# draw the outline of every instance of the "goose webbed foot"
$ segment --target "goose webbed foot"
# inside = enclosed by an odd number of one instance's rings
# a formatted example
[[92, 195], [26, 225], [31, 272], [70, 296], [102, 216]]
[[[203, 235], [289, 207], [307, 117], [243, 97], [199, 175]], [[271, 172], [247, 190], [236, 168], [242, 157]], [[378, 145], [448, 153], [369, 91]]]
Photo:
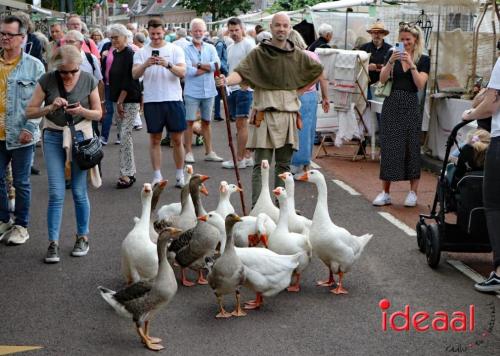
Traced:
[[149, 335], [149, 322], [147, 319], [144, 324], [144, 333], [147, 338], [148, 338], [150, 342], [154, 344], [157, 344], [163, 341], [162, 340], [161, 338], [154, 337]]
[[263, 302], [262, 294], [261, 293], [257, 293], [256, 295], [256, 299], [254, 300], [248, 301], [243, 304], [245, 304], [243, 308], [243, 309], [248, 310], [252, 310], [259, 309]]
[[299, 292], [300, 290], [300, 273], [296, 273], [296, 278], [295, 283], [294, 283], [287, 288], [287, 291], [290, 292]]
[[186, 270], [185, 268], [181, 268], [181, 282], [183, 286], [187, 287], [191, 287], [195, 285], [196, 284], [192, 282], [187, 279], [185, 275]]
[[337, 295], [342, 294], [348, 294], [348, 291], [342, 287], [342, 284], [343, 272], [340, 272], [338, 273], [339, 277], [339, 281], [336, 288], [330, 290], [330, 292]]
[[208, 282], [204, 277], [203, 270], [200, 269], [198, 273], [198, 277], [197, 282], [199, 285], [207, 285], [208, 283]]
[[150, 338], [145, 333], [141, 327], [137, 327], [137, 331], [140, 337], [142, 342], [145, 346], [147, 348], [150, 350], [155, 351], [159, 351], [165, 348], [164, 346], [158, 343], [153, 343]]
[[240, 317], [248, 315], [243, 311], [243, 309], [241, 308], [240, 299], [240, 293], [237, 289], [236, 294], [236, 309], [230, 314], [237, 317]]
[[219, 306], [219, 312], [216, 316], [216, 318], [231, 318], [232, 316], [232, 314], [226, 311], [223, 306], [222, 296], [217, 296], [217, 298]]
[[317, 286], [324, 287], [329, 287], [334, 285], [335, 283], [335, 281], [333, 277], [333, 273], [330, 268], [329, 275], [329, 276], [328, 280], [321, 281], [317, 281]]

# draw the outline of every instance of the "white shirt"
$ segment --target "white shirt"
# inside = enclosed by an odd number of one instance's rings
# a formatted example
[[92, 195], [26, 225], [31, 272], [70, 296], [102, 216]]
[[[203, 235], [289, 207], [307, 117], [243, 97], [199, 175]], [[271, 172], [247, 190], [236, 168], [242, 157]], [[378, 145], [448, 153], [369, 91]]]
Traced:
[[[488, 87], [489, 88], [497, 90], [500, 90], [500, 58], [497, 60], [491, 75]], [[492, 115], [491, 132], [491, 137], [500, 137], [500, 110], [498, 110]]]
[[80, 66], [80, 70], [88, 73], [93, 75], [98, 81], [103, 80], [103, 77], [101, 71], [99, 60], [92, 54], [90, 54], [92, 58], [94, 65], [94, 71], [92, 67], [92, 66], [88, 60], [83, 50], [81, 50], [81, 52], [82, 62]]
[[[179, 78], [173, 74], [170, 70], [165, 67], [157, 65], [153, 65], [145, 69], [143, 77], [144, 92], [143, 95], [145, 103], [152, 102], [178, 101], [182, 101], [182, 90]], [[174, 65], [185, 64], [185, 56], [182, 48], [171, 43], [167, 42], [162, 48], [153, 48], [149, 45], [145, 46], [134, 54], [134, 65], [145, 63], [147, 59], [151, 57], [153, 50], [159, 50], [159, 56], [164, 58]]]
[[191, 42], [186, 39], [186, 38], [183, 37], [173, 42], [173, 44], [178, 46], [185, 50], [185, 49]]
[[[228, 61], [229, 74], [233, 72], [238, 65], [255, 47], [255, 43], [252, 39], [248, 39], [244, 37], [242, 41], [236, 43], [236, 42], [229, 46], [227, 50], [228, 56], [227, 63]], [[241, 86], [236, 85], [230, 87], [231, 91], [239, 90]]]

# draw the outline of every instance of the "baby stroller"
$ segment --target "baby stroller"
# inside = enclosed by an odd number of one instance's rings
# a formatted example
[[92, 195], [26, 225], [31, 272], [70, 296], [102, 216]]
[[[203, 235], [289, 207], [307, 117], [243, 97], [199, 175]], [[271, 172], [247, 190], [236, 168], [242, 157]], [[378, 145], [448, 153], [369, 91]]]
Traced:
[[[489, 241], [482, 196], [483, 178], [483, 167], [474, 167], [473, 148], [467, 144], [460, 148], [460, 154], [456, 164], [448, 163], [450, 152], [454, 144], [458, 144], [456, 137], [459, 130], [470, 122], [463, 121], [455, 126], [447, 140], [446, 151], [440, 176], [438, 178], [436, 193], [430, 214], [420, 214], [416, 227], [418, 249], [426, 255], [428, 265], [432, 268], [437, 268], [440, 260], [441, 251], [456, 252], [491, 252], [491, 247]], [[446, 213], [456, 213], [456, 223], [450, 223], [445, 221]]]

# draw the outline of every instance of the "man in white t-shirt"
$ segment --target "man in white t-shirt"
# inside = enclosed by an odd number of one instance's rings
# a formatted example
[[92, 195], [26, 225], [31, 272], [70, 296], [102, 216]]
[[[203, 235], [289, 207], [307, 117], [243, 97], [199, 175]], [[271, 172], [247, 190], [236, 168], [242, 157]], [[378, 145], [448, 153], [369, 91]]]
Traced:
[[[245, 149], [248, 137], [248, 119], [253, 99], [253, 92], [250, 88], [237, 85], [230, 87], [231, 92], [228, 98], [228, 102], [231, 119], [236, 122], [237, 134], [237, 159], [238, 168], [242, 169], [248, 167], [253, 167], [254, 161], [249, 150]], [[244, 25], [239, 18], [230, 18], [227, 23], [229, 34], [234, 43], [227, 48], [228, 55], [227, 63], [228, 61], [229, 74], [231, 74], [241, 61], [252, 51], [255, 46], [255, 41], [245, 37]], [[222, 168], [234, 168], [234, 163], [231, 159], [222, 163]]]
[[183, 166], [184, 162], [184, 150], [182, 142], [182, 135], [186, 128], [185, 110], [182, 98], [182, 91], [180, 80], [185, 74], [186, 69], [184, 51], [179, 47], [169, 43], [164, 40], [165, 33], [163, 21], [159, 18], [153, 18], [148, 21], [148, 30], [151, 43], [135, 53], [132, 74], [135, 80], [143, 76], [143, 87], [144, 113], [147, 126], [147, 130], [150, 135], [150, 155], [154, 173], [153, 184], [162, 180], [161, 167], [161, 152], [160, 145], [162, 132], [165, 126], [170, 133], [173, 146], [173, 156], [176, 168], [176, 182], [175, 186], [181, 188], [184, 184]]

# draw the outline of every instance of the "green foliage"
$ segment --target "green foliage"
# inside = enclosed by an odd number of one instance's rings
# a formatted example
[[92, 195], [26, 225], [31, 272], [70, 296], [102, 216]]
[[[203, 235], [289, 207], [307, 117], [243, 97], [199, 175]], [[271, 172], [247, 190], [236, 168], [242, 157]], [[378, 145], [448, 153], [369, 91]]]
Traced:
[[[324, 0], [276, 0], [273, 4], [271, 8], [272, 13], [273, 12], [282, 11], [288, 11], [299, 10], [305, 7], [306, 6], [312, 6], [319, 3], [324, 2], [326, 1]], [[335, 0], [328, 0], [331, 1], [337, 1]]]
[[250, 10], [252, 5], [251, 1], [247, 0], [180, 0], [178, 4], [184, 8], [196, 11], [197, 15], [200, 16], [205, 13], [210, 13], [212, 16], [212, 21], [236, 15], [240, 12], [244, 13]]

